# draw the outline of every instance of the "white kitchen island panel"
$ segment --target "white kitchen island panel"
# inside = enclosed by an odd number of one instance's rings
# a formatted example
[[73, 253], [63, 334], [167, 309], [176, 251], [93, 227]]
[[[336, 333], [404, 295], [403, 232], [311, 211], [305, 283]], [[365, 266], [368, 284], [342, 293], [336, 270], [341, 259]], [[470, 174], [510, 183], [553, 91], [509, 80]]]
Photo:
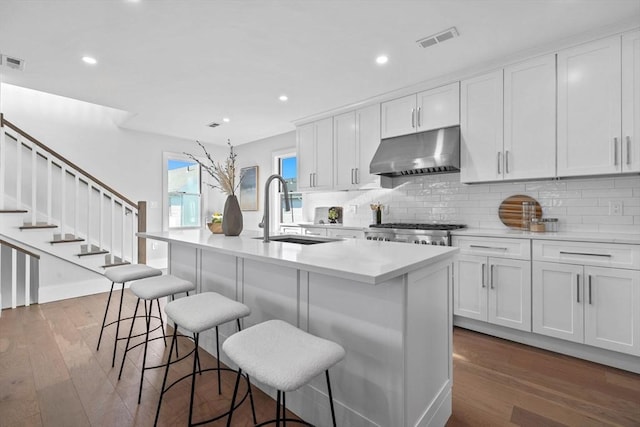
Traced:
[[[452, 304], [451, 297], [454, 248], [431, 248], [387, 242], [364, 242], [355, 246], [351, 241], [324, 243], [313, 248], [300, 248], [294, 244], [277, 242], [265, 243], [246, 237], [209, 236], [191, 233], [176, 233], [174, 239], [170, 233], [145, 233], [144, 237], [170, 242], [170, 273], [195, 280], [199, 291], [215, 291], [247, 304], [253, 312], [241, 322], [246, 327], [271, 319], [282, 319], [318, 336], [337, 342], [345, 348], [347, 357], [330, 369], [338, 425], [359, 427], [378, 426], [444, 426], [451, 413], [452, 359]], [[287, 394], [287, 407], [307, 421], [319, 426], [331, 425], [324, 375], [300, 389]], [[201, 346], [215, 355], [215, 333], [209, 331], [201, 335]], [[220, 327], [220, 343], [235, 331], [235, 323]], [[397, 251], [404, 255], [407, 248], [415, 248], [411, 256], [387, 257], [382, 266], [374, 262]], [[331, 272], [330, 253], [335, 253], [335, 272]], [[276, 391], [257, 383], [268, 394], [274, 397]], [[220, 354], [222, 362], [231, 364], [226, 355]]]

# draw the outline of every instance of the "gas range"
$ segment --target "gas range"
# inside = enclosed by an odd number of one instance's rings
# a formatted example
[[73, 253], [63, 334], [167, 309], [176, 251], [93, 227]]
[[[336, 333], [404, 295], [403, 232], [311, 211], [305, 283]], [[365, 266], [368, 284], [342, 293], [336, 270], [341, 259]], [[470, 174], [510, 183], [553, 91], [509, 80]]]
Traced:
[[365, 237], [367, 240], [388, 241], [412, 243], [429, 245], [450, 246], [450, 231], [467, 227], [462, 224], [412, 223], [387, 223], [381, 224], [370, 225], [370, 229], [365, 231]]

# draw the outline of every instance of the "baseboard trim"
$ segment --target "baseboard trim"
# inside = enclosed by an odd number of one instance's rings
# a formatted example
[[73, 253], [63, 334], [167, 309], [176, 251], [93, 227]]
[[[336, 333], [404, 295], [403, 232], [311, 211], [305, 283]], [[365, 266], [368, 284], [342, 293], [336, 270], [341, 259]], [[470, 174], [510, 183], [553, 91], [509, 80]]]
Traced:
[[467, 329], [493, 336], [563, 354], [597, 363], [632, 372], [640, 374], [640, 358], [636, 356], [620, 353], [586, 345], [528, 332], [521, 331], [458, 316], [454, 316], [454, 325]]
[[[82, 281], [66, 284], [54, 286], [45, 286], [39, 288], [39, 304], [50, 302], [79, 297], [101, 293], [109, 291], [112, 283], [105, 278], [98, 278], [98, 279]], [[119, 291], [120, 287], [117, 288]]]

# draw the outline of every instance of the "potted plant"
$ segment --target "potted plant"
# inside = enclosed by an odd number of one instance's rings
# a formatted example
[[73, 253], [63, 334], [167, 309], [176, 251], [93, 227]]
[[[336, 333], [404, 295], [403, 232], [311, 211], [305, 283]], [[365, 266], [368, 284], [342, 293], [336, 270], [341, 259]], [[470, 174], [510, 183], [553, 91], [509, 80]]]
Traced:
[[229, 154], [224, 162], [216, 162], [211, 156], [202, 143], [196, 141], [203, 151], [209, 164], [206, 164], [191, 154], [187, 153], [184, 154], [199, 164], [204, 171], [213, 178], [213, 183], [206, 183], [209, 187], [220, 190], [227, 195], [221, 220], [222, 224], [222, 232], [227, 236], [237, 236], [241, 233], [243, 226], [243, 221], [242, 214], [236, 194], [242, 177], [236, 180], [236, 154], [230, 140], [228, 140]]

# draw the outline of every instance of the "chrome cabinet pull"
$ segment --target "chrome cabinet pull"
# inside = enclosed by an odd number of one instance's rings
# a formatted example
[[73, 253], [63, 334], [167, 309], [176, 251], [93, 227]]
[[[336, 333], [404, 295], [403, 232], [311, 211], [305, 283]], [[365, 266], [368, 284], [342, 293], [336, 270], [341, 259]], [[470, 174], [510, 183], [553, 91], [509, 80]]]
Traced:
[[591, 306], [592, 302], [592, 276], [590, 275], [588, 275], [588, 295], [589, 303]]
[[411, 115], [412, 114], [411, 118], [412, 128], [415, 128], [415, 108], [412, 109], [412, 111]]
[[354, 170], [352, 167], [351, 172], [351, 184], [354, 184]]
[[508, 149], [505, 153], [505, 173], [509, 174], [509, 152]]
[[614, 137], [614, 165], [617, 165], [618, 153], [618, 138], [616, 137]]
[[493, 289], [494, 289], [494, 265], [491, 265], [490, 270], [490, 288]]
[[627, 146], [627, 153], [626, 164], [629, 165], [631, 164], [631, 138], [630, 136], [626, 136]]
[[580, 274], [577, 274], [576, 286], [577, 294], [577, 303], [580, 303]]
[[313, 186], [316, 187], [317, 187], [317, 173], [313, 173]]
[[501, 167], [500, 162], [501, 152], [498, 152], [497, 155], [497, 174], [500, 175], [501, 173]]
[[486, 287], [485, 282], [485, 267], [486, 267], [484, 263], [482, 264], [481, 265], [481, 284], [482, 288], [484, 288]]
[[309, 176], [309, 187], [313, 187], [312, 173], [310, 173]]
[[505, 251], [508, 249], [504, 247], [495, 247], [480, 245], [471, 245], [468, 247], [472, 248], [489, 249], [499, 250], [503, 250]]
[[587, 253], [581, 252], [580, 252], [579, 252], [560, 251], [559, 254], [570, 255], [579, 255], [588, 256], [607, 257], [609, 258], [613, 256], [610, 254]]
[[417, 126], [420, 127], [421, 125], [421, 107], [419, 107], [417, 111]]
[[359, 184], [360, 183], [360, 179], [359, 168], [355, 168], [355, 175], [354, 173], [355, 179], [355, 184]]

